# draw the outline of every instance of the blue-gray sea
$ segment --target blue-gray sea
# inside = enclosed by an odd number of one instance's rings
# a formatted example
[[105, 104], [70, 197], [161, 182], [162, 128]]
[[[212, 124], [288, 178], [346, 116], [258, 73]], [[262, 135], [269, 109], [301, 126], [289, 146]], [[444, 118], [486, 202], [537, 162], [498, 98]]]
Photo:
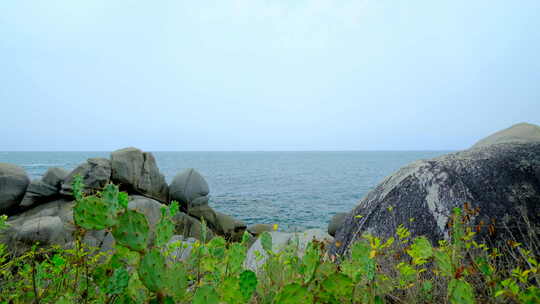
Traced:
[[[299, 230], [309, 228], [325, 228], [334, 213], [350, 211], [368, 191], [372, 189], [388, 175], [405, 165], [416, 160], [433, 158], [448, 152], [442, 151], [356, 151], [354, 152], [154, 152], [160, 170], [165, 176], [168, 182], [178, 173], [187, 168], [195, 168], [206, 178], [210, 187], [211, 206], [215, 209], [243, 220], [248, 224], [259, 223], [280, 224], [280, 230]], [[16, 164], [24, 168], [31, 178], [38, 178], [50, 167], [56, 166], [71, 169], [91, 157], [109, 157], [109, 152], [0, 152], [0, 161]]]

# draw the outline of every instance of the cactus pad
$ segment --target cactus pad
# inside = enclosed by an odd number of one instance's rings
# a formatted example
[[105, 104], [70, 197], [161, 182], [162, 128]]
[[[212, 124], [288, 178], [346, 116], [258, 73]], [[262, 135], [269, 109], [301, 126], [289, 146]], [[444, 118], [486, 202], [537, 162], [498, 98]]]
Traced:
[[162, 290], [167, 287], [167, 280], [165, 260], [163, 256], [157, 248], [153, 248], [146, 254], [144, 256], [141, 261], [138, 269], [138, 273], [141, 280], [146, 287], [150, 290], [154, 292], [158, 292]]
[[113, 226], [116, 222], [116, 213], [112, 211], [109, 205], [101, 199], [95, 196], [88, 196], [78, 200], [73, 210], [73, 216], [76, 224], [85, 229], [101, 230]]
[[134, 210], [127, 210], [118, 217], [117, 223], [114, 227], [112, 233], [116, 241], [121, 245], [129, 248], [135, 251], [141, 251], [146, 248], [149, 234], [149, 225], [145, 215]]

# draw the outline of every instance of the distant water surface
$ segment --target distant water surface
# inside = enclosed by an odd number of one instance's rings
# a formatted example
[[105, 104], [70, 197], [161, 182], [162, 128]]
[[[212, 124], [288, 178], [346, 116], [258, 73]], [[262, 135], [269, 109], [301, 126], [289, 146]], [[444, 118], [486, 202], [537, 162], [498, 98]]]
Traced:
[[[215, 209], [243, 220], [248, 224], [259, 223], [278, 223], [283, 230], [295, 230], [309, 228], [325, 228], [331, 216], [338, 212], [350, 211], [367, 192], [376, 186], [385, 177], [405, 165], [416, 160], [432, 158], [447, 153], [443, 151], [356, 151], [354, 152], [154, 152], [160, 170], [165, 176], [168, 182], [179, 172], [187, 168], [196, 168], [207, 180], [210, 186], [211, 204]], [[0, 152], [0, 162], [4, 162], [16, 164], [24, 168], [32, 178], [40, 178], [49, 167], [62, 167], [70, 170], [91, 157], [109, 157], [110, 152]]]

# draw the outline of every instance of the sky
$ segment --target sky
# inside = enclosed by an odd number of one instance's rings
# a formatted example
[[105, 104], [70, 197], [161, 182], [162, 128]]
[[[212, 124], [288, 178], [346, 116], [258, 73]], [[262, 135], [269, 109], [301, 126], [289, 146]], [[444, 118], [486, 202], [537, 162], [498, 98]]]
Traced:
[[387, 0], [260, 0], [156, 1], [102, 0], [82, 1], [64, 0], [32, 1], [0, 0], [0, 151], [110, 151], [131, 145], [149, 151], [274, 151], [319, 150], [457, 150], [467, 148], [483, 137], [519, 122], [540, 123], [540, 1], [476, 0], [435, 1]]

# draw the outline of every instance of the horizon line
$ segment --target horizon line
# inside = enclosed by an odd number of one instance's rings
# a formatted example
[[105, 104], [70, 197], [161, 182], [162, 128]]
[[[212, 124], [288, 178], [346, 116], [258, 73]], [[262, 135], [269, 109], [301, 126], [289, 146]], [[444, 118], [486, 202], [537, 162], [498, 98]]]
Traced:
[[[150, 150], [144, 150], [140, 149], [141, 151], [146, 152], [202, 152], [206, 153], [211, 152], [274, 152], [437, 152], [460, 151], [464, 149], [416, 149], [406, 150], [402, 149], [392, 150], [387, 149], [377, 150], [373, 149], [359, 150]], [[121, 149], [117, 149], [115, 150], [4, 150], [0, 151], [0, 153], [27, 152], [101, 152], [113, 152]]]

